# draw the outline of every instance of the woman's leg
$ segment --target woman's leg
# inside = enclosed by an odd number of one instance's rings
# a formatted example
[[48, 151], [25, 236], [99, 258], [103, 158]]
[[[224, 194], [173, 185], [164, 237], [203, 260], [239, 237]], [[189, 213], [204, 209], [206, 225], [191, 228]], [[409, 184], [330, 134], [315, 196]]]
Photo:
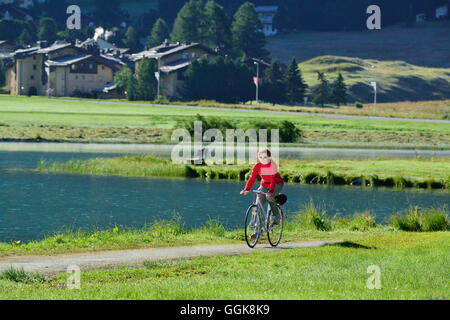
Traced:
[[267, 197], [267, 201], [268, 201], [272, 212], [273, 212], [275, 219], [275, 221], [279, 221], [280, 215], [280, 214], [275, 196], [279, 194], [281, 191], [283, 187], [283, 184], [277, 184], [275, 187], [273, 195], [273, 197]]
[[[262, 194], [259, 194], [257, 195], [258, 201], [261, 205], [263, 209], [264, 208], [266, 203], [266, 195]], [[264, 192], [268, 192], [269, 190], [268, 188], [260, 186], [257, 190], [260, 191]]]

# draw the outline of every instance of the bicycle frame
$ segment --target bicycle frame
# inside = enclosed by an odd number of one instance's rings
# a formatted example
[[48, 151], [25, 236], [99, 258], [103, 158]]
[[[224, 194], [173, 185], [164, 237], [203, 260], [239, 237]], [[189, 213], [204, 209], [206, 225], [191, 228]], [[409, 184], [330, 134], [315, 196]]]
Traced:
[[267, 204], [267, 212], [264, 208], [260, 201], [258, 201], [258, 197], [257, 196], [258, 194], [262, 194], [267, 195], [267, 193], [261, 191], [255, 190], [250, 190], [252, 191], [247, 191], [254, 194], [254, 199], [253, 204], [258, 206], [257, 207], [260, 209], [261, 215], [257, 215], [260, 220], [261, 231], [263, 232], [267, 232], [266, 227], [266, 223], [269, 216], [268, 213], [270, 209], [270, 204]]

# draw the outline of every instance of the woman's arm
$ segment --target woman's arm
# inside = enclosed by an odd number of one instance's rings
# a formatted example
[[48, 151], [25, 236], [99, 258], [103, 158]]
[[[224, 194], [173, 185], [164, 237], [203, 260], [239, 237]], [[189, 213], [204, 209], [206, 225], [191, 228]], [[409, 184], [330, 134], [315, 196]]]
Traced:
[[244, 190], [250, 190], [252, 187], [257, 177], [259, 170], [259, 162], [253, 167], [251, 175], [246, 185]]

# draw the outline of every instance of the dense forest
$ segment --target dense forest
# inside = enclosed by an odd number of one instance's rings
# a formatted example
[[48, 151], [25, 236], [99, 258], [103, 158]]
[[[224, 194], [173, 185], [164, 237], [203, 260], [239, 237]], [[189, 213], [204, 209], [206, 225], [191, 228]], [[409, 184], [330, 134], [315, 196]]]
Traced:
[[[416, 13], [423, 12], [430, 20], [434, 16], [433, 12], [437, 6], [446, 3], [450, 4], [450, 0], [338, 0], [250, 0], [256, 5], [275, 5], [279, 6], [279, 11], [275, 23], [277, 28], [282, 30], [297, 29], [322, 30], [352, 30], [364, 28], [367, 17], [365, 13], [368, 6], [373, 4], [377, 5], [381, 8], [383, 20], [383, 25], [388, 26], [396, 23], [408, 21], [415, 18]], [[188, 1], [186, 0], [159, 0], [158, 5], [160, 16], [168, 22], [173, 22], [179, 9]], [[217, 0], [218, 3], [223, 6], [230, 16], [247, 0]]]

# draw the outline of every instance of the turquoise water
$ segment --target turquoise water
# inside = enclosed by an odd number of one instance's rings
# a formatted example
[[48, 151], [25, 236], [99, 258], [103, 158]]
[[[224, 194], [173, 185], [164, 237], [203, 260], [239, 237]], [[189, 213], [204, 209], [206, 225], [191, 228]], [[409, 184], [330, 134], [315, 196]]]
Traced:
[[[42, 174], [34, 170], [39, 159], [56, 160], [83, 159], [102, 156], [111, 156], [111, 154], [57, 153], [0, 152], [0, 241], [9, 242], [16, 240], [27, 241], [41, 239], [45, 236], [69, 229], [90, 228], [94, 226], [100, 229], [118, 226], [123, 228], [140, 227], [157, 219], [171, 219], [176, 214], [189, 227], [203, 225], [210, 217], [222, 221], [228, 228], [241, 227], [245, 211], [252, 200], [250, 195], [245, 197], [238, 194], [245, 183], [226, 181], [207, 181], [196, 179], [134, 178], [124, 177], [57, 174]], [[375, 213], [378, 221], [385, 221], [392, 212], [401, 211], [412, 205], [423, 207], [450, 205], [449, 192], [440, 190], [397, 190], [385, 188], [370, 189], [353, 186], [330, 186], [287, 184], [283, 191], [289, 198], [286, 208], [288, 215], [294, 213], [311, 199], [325, 208], [332, 215], [346, 215], [364, 211], [368, 209]]]

